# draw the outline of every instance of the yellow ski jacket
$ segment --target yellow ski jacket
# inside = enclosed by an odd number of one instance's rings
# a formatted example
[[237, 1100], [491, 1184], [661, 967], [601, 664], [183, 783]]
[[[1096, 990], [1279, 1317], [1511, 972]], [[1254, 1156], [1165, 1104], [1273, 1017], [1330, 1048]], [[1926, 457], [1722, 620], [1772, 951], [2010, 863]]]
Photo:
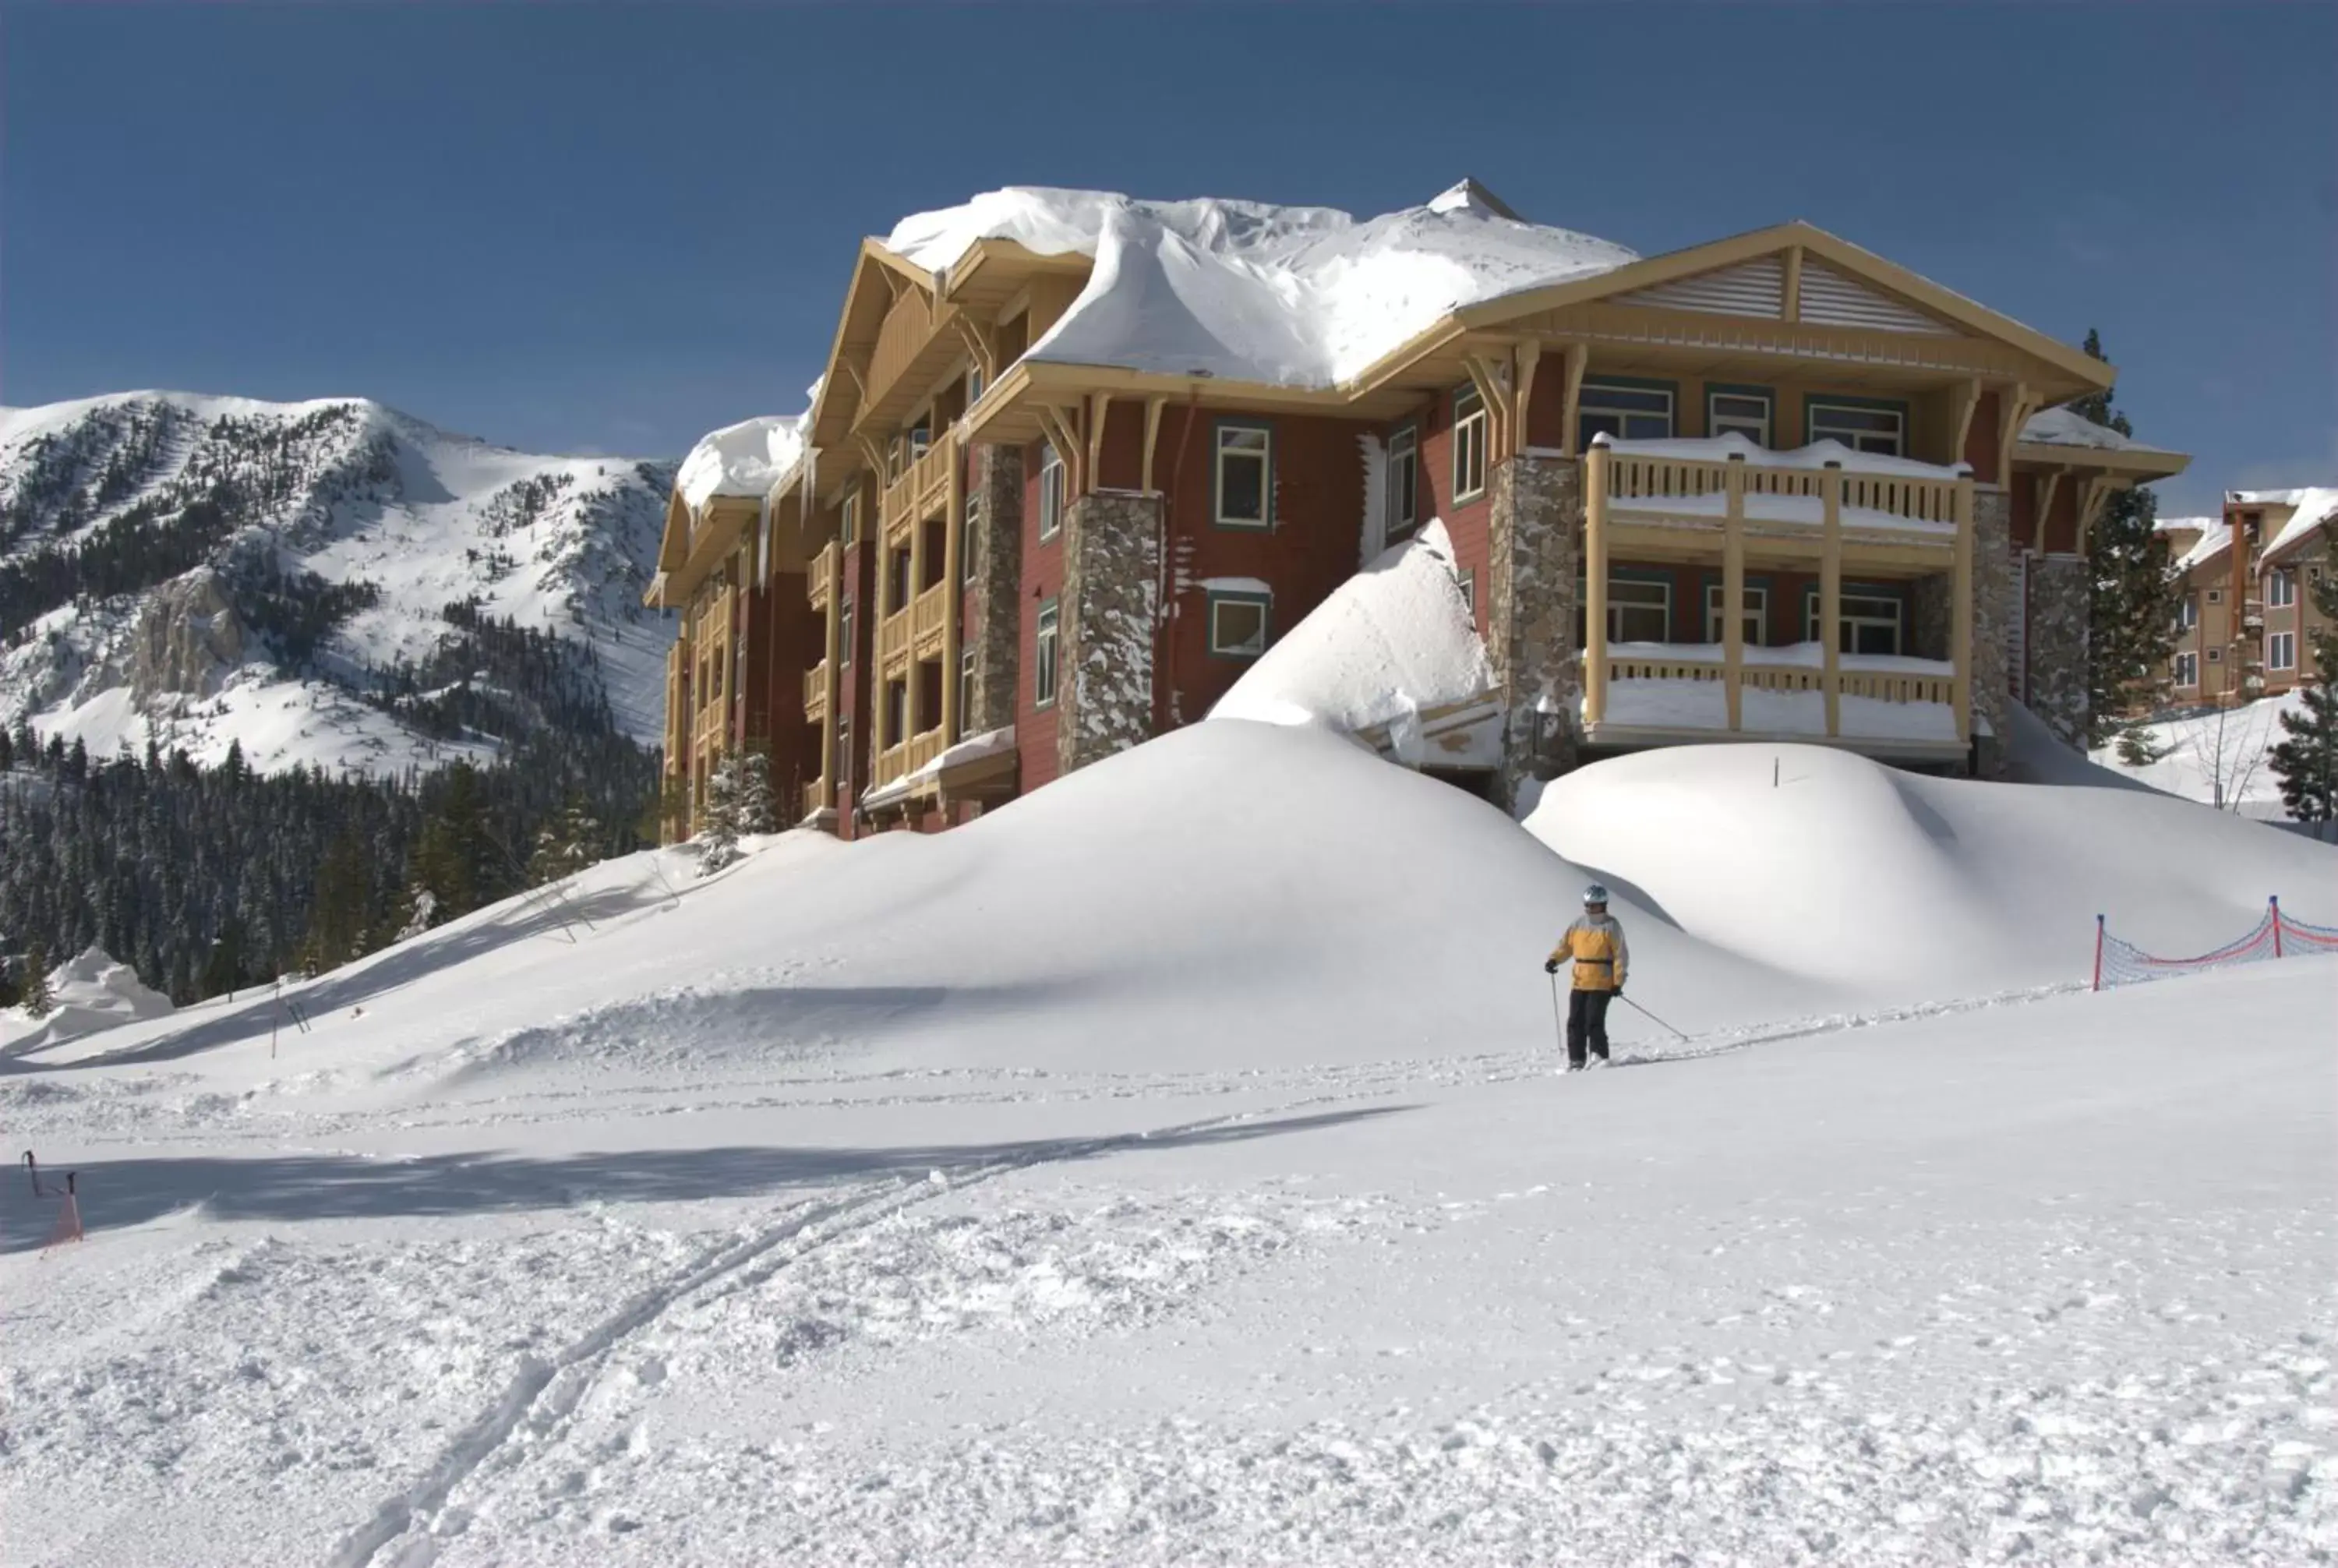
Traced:
[[1572, 988], [1586, 991], [1617, 991], [1624, 987], [1629, 956], [1622, 927], [1610, 915], [1586, 915], [1571, 922], [1550, 956], [1552, 960], [1572, 960]]

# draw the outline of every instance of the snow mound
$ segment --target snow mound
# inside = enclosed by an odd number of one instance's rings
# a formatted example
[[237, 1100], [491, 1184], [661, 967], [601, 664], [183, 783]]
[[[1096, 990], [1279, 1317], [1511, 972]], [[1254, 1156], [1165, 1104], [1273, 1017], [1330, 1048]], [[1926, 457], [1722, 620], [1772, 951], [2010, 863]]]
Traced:
[[696, 509], [716, 495], [762, 498], [802, 454], [803, 416], [756, 416], [713, 431], [700, 439], [684, 459], [676, 475], [676, 489], [688, 505]]
[[1496, 679], [1456, 574], [1452, 545], [1441, 521], [1431, 520], [1414, 539], [1390, 549], [1338, 589], [1256, 662], [1219, 701], [1208, 716], [1214, 720], [1248, 720], [1278, 724], [1316, 724], [1353, 735], [1383, 729], [1404, 761], [1420, 760], [1421, 712], [1476, 702], [1492, 691]]
[[1639, 259], [1634, 251], [1590, 235], [1518, 220], [1465, 181], [1427, 203], [1361, 220], [1341, 211], [1210, 198], [1163, 202], [1093, 191], [1016, 186], [982, 194], [959, 206], [905, 218], [884, 241], [889, 249], [930, 272], [947, 270], [981, 240], [1013, 240], [1039, 254], [1089, 254], [1096, 262], [1085, 292], [1028, 353], [1033, 360], [1103, 365], [1286, 385], [1325, 387], [1351, 377], [1454, 309], [1504, 294], [1606, 272]]
[[54, 1008], [38, 1018], [30, 1018], [20, 1009], [9, 1009], [7, 1017], [29, 1026], [4, 1044], [10, 1055], [105, 1030], [123, 1024], [164, 1016], [174, 1011], [169, 997], [144, 985], [131, 967], [113, 960], [100, 946], [93, 945], [77, 956], [54, 969], [47, 977]]
[[2211, 707], [2157, 720], [2140, 728], [2157, 760], [2132, 768], [2119, 759], [2116, 742], [2090, 753], [2099, 770], [2134, 784], [2259, 820], [2286, 819], [2279, 780], [2270, 766], [2272, 750], [2287, 737], [2280, 719], [2285, 713], [2304, 711], [2299, 693], [2293, 691], [2227, 707]]
[[1687, 935], [1772, 967], [1879, 996], [1972, 995], [2082, 979], [2088, 973], [2097, 914], [2145, 949], [2174, 956], [2208, 950], [2253, 926], [2274, 895], [2304, 919], [2338, 923], [2338, 852], [2150, 791], [1957, 781], [1901, 772], [1845, 751], [1803, 746], [1722, 745], [1668, 749], [1606, 760], [1546, 785], [1525, 825], [1545, 843], [1665, 912]]

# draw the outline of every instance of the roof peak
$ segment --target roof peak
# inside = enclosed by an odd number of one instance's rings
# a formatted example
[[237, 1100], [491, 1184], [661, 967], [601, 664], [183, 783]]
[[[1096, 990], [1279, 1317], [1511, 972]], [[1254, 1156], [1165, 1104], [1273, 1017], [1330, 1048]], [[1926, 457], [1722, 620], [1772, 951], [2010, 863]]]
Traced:
[[1488, 188], [1473, 177], [1466, 176], [1429, 201], [1426, 205], [1429, 211], [1443, 212], [1465, 209], [1473, 209], [1515, 221], [1527, 221], [1519, 214]]

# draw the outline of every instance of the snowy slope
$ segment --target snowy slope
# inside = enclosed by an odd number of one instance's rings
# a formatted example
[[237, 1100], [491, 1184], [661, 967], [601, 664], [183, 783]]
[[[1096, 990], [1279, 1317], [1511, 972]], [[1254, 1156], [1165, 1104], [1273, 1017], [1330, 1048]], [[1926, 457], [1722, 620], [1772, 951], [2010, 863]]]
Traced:
[[2270, 750], [2287, 738], [2279, 716], [2303, 708], [2294, 693], [2166, 719], [2141, 727], [2158, 760], [2135, 768], [2119, 760], [2116, 744], [2093, 751], [2092, 760], [2102, 768], [2166, 792], [2262, 821], [2287, 818], [2278, 779], [2270, 768]]
[[[2009, 944], [2058, 942], [2065, 906], [2148, 890], [2117, 864], [2145, 843], [2173, 872], [2133, 923], [2201, 946], [2274, 878], [2301, 918], [2337, 923], [2338, 853], [2141, 791], [2006, 787], [1911, 795], [1801, 749], [1768, 805], [1697, 750], [1567, 780], [1602, 870], [1626, 857], [1636, 999], [1693, 1034], [1685, 1043], [1619, 1008], [1619, 1049], [1651, 1067], [1555, 1081], [1543, 953], [1587, 874], [1488, 808], [1319, 730], [1226, 720], [1176, 732], [938, 838], [781, 836], [704, 882], [665, 851], [596, 867], [572, 890], [487, 909], [300, 987], [312, 1031], [270, 1042], [270, 998], [211, 1004], [16, 1058], [0, 1074], [0, 1108], [49, 1170], [78, 1169], [90, 1240], [31, 1261], [52, 1208], [0, 1209], [9, 1320], [0, 1558], [96, 1563], [1845, 1562], [2309, 1560], [2333, 1543], [2328, 1162], [2333, 1131], [2328, 1043], [2303, 1028], [2338, 973], [2318, 959], [2102, 997], [2020, 991], [2078, 977], [2058, 949], [2009, 964]], [[1702, 902], [1670, 877], [1641, 822], [1666, 812], [1808, 844], [1822, 819], [1892, 887], [1894, 926], [1855, 975], [1772, 936], [1810, 911], [1734, 850]]]
[[[435, 740], [362, 698], [371, 668], [425, 659], [448, 633], [447, 605], [474, 601], [481, 614], [553, 632], [579, 650], [581, 678], [601, 685], [619, 730], [647, 740], [661, 725], [663, 657], [672, 632], [639, 605], [673, 473], [670, 465], [526, 455], [445, 432], [363, 398], [287, 403], [149, 391], [0, 412], [0, 568], [47, 569], [74, 549], [105, 551], [142, 528], [180, 529], [182, 546], [145, 548], [129, 573], [84, 602], [86, 566], [28, 624], [0, 625], [0, 724], [27, 716], [43, 733], [82, 739], [100, 752], [152, 739], [214, 761], [236, 740], [257, 768], [305, 764], [387, 772], [489, 750], [506, 735]], [[370, 585], [372, 603], [345, 607], [310, 657], [287, 658], [283, 640], [255, 622], [248, 584], [269, 573], [339, 586]], [[314, 587], [294, 587], [293, 601], [316, 600]]]

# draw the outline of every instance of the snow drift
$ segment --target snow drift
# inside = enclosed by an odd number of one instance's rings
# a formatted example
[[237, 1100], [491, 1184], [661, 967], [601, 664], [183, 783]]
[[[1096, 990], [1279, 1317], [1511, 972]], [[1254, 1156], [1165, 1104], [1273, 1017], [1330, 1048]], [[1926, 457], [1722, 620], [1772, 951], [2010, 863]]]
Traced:
[[[1452, 547], [1442, 522], [1431, 519], [1413, 540], [1390, 549], [1335, 591], [1253, 663], [1212, 709], [1210, 719], [1314, 725], [1383, 740], [1401, 760], [1417, 765], [1426, 755], [1421, 714], [1489, 701], [1496, 680], [1455, 571]], [[1465, 760], [1479, 760], [1467, 732], [1439, 748], [1440, 755]]]
[[143, 985], [131, 967], [116, 961], [94, 943], [79, 956], [54, 969], [47, 977], [53, 1010], [34, 1019], [19, 1008], [0, 1013], [0, 1050], [13, 1055], [136, 1021], [159, 1018], [174, 1011], [169, 997]]

